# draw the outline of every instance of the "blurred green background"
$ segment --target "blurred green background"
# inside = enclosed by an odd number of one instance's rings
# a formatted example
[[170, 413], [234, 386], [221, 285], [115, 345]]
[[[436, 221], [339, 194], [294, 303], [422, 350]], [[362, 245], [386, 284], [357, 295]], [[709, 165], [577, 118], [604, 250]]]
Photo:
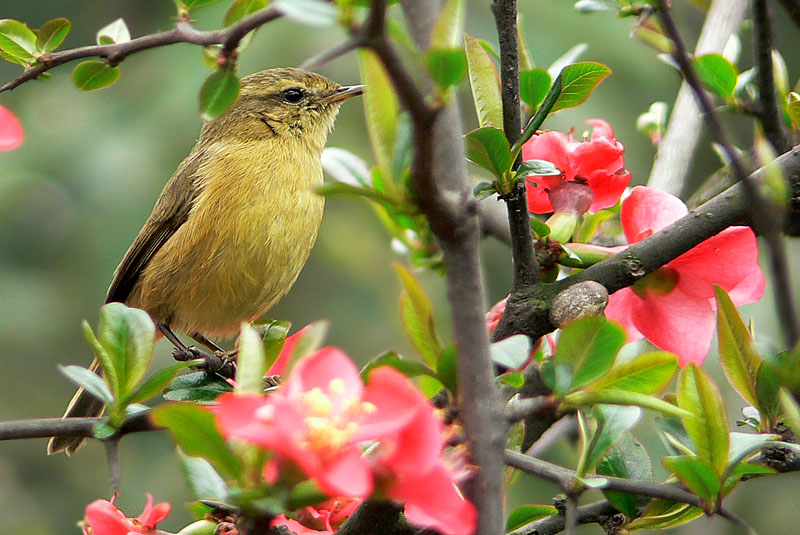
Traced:
[[[110, 88], [86, 94], [71, 86], [71, 65], [56, 68], [49, 82], [31, 82], [0, 96], [0, 103], [14, 111], [25, 125], [26, 139], [21, 150], [0, 154], [0, 345], [3, 379], [0, 385], [0, 420], [59, 416], [75, 388], [57, 371], [56, 364], [89, 364], [90, 354], [79, 327], [84, 317], [94, 324], [114, 269], [148, 214], [162, 186], [192, 146], [201, 128], [196, 92], [210, 71], [201, 64], [201, 49], [181, 44], [138, 54], [122, 63], [122, 78]], [[365, 202], [351, 199], [329, 200], [320, 238], [309, 262], [291, 293], [269, 314], [299, 326], [318, 319], [331, 319], [330, 343], [339, 345], [361, 363], [388, 347], [412, 355], [396, 313], [399, 289], [390, 262], [404, 260], [391, 252], [386, 234]], [[627, 148], [626, 161], [636, 184], [646, 181], [655, 150], [635, 129], [635, 118], [657, 99], [672, 102], [680, 80], [672, 68], [657, 60], [655, 51], [628, 37], [634, 20], [619, 20], [609, 13], [585, 17], [572, 9], [572, 1], [521, 0], [526, 36], [537, 64], [545, 66], [577, 42], [590, 45], [583, 58], [608, 64], [614, 71], [585, 106], [559, 113], [546, 127], [582, 131], [587, 117], [608, 119]], [[110, 493], [102, 446], [92, 443], [73, 458], [45, 456], [45, 440], [0, 443], [0, 533], [52, 534], [73, 533], [87, 503]], [[170, 0], [41, 0], [26, 2], [0, 2], [0, 18], [14, 18], [36, 29], [49, 19], [64, 16], [74, 21], [65, 48], [93, 43], [96, 30], [122, 16], [134, 37], [170, 28], [175, 10]], [[163, 529], [175, 530], [190, 519], [182, 504], [191, 499], [178, 467], [171, 442], [163, 432], [127, 436], [122, 443], [122, 494], [117, 503], [131, 515], [140, 513], [146, 491], [175, 506]], [[262, 28], [241, 60], [241, 73], [294, 65], [346, 38], [342, 30], [304, 27], [281, 19]], [[728, 505], [763, 533], [795, 533], [798, 516], [796, 498], [800, 474], [748, 482], [730, 498]], [[328, 145], [349, 149], [373, 164], [359, 102], [346, 103]], [[490, 238], [483, 245], [487, 303], [504, 298], [510, 281], [509, 250]], [[777, 45], [785, 54], [793, 83], [800, 73], [796, 31], [778, 9]], [[468, 32], [497, 43], [489, 0], [469, 1]], [[547, 484], [523, 477], [509, 498], [509, 507], [528, 502], [546, 503], [557, 491]], [[778, 339], [769, 290], [763, 302], [745, 308], [764, 340]], [[450, 339], [443, 282], [434, 274], [419, 274], [434, 300], [441, 334]], [[320, 72], [342, 83], [358, 82], [356, 58], [352, 53], [323, 67]], [[699, 11], [679, 0], [676, 15], [692, 43], [703, 19]], [[736, 533], [736, 529], [721, 519], [702, 520], [675, 531], [679, 533]], [[229, 1], [196, 11], [198, 27], [217, 28]], [[720, 164], [706, 144], [689, 179], [697, 182]], [[732, 422], [744, 403], [723, 385]], [[468, 129], [477, 123], [462, 83], [463, 116]], [[737, 140], [746, 146], [752, 129], [747, 121], [735, 120]], [[12, 79], [20, 69], [6, 62], [0, 63], [0, 82]], [[574, 463], [567, 448], [556, 448], [555, 462]], [[155, 365], [168, 363], [169, 346], [161, 342]], [[713, 354], [705, 366], [718, 378], [722, 378]], [[749, 32], [744, 33], [744, 65], [749, 67]], [[650, 437], [644, 437], [658, 456], [663, 453]], [[599, 534], [597, 525], [581, 529]], [[791, 247], [792, 258], [797, 262], [797, 247]]]

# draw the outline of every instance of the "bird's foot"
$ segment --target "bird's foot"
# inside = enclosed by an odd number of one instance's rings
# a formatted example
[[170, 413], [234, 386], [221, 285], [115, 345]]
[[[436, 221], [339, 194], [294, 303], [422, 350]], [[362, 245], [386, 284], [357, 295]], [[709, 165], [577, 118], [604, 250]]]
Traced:
[[190, 346], [183, 348], [175, 348], [172, 353], [174, 360], [182, 362], [193, 360], [203, 360], [194, 368], [205, 370], [210, 373], [216, 374], [226, 378], [234, 378], [236, 369], [235, 360], [236, 350], [232, 351], [216, 351], [212, 354], [201, 350], [194, 346]]

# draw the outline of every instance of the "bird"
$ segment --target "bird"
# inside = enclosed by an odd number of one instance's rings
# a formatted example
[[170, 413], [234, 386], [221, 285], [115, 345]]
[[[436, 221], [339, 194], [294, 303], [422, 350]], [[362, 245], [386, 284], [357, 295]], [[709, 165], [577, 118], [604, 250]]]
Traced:
[[[179, 331], [214, 349], [218, 348], [211, 339], [235, 337], [242, 323], [258, 319], [289, 291], [309, 256], [321, 223], [325, 198], [315, 192], [323, 180], [321, 154], [342, 102], [363, 92], [362, 85], [343, 86], [315, 72], [286, 67], [267, 70], [241, 77], [238, 99], [226, 112], [203, 126], [199, 139], [164, 187], [150, 215], [116, 269], [105, 302], [118, 302], [147, 311], [162, 333], [179, 348], [187, 349], [174, 333]], [[103, 415], [104, 403], [80, 388], [68, 406], [63, 418]], [[53, 437], [48, 444], [48, 454], [63, 452], [70, 456], [87, 440], [82, 437]], [[96, 358], [89, 368], [99, 374], [100, 367]]]

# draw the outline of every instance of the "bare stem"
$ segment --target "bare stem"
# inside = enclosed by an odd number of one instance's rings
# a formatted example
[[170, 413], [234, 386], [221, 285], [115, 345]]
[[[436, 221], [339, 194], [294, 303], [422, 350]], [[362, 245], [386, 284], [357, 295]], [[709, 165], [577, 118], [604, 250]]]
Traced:
[[754, 53], [757, 85], [759, 89], [759, 118], [765, 134], [776, 153], [781, 153], [789, 148], [789, 143], [783, 128], [781, 115], [779, 110], [775, 84], [772, 54], [772, 45], [773, 41], [769, 7], [766, 0], [754, 0], [753, 8], [754, 32]]
[[[62, 437], [84, 437], [93, 438], [96, 425], [106, 422], [106, 418], [94, 417], [87, 417], [83, 418], [49, 418], [0, 422], [0, 441], [39, 438]], [[147, 417], [147, 413], [143, 412], [132, 416], [127, 419], [119, 430], [118, 437], [133, 432], [151, 431], [161, 429], [151, 423]]]

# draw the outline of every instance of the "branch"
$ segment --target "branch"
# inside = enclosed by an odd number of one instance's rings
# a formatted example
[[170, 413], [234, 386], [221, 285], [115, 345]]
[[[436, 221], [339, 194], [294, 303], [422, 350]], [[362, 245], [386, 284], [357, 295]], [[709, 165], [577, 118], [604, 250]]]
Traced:
[[92, 57], [104, 58], [112, 65], [116, 65], [129, 56], [145, 50], [177, 43], [188, 43], [203, 46], [222, 45], [221, 55], [226, 58], [231, 57], [242, 38], [251, 31], [284, 15], [277, 7], [273, 6], [255, 13], [224, 29], [205, 31], [196, 29], [187, 20], [179, 20], [172, 30], [144, 36], [123, 43], [82, 47], [41, 55], [37, 65], [28, 69], [21, 75], [0, 88], [0, 92], [11, 90], [53, 68], [75, 60]]
[[756, 232], [762, 233], [767, 242], [771, 269], [775, 283], [774, 288], [778, 316], [788, 347], [794, 347], [800, 338], [787, 258], [780, 234], [781, 225], [774, 219], [775, 208], [767, 203], [755, 185], [750, 180], [740, 157], [730, 141], [728, 134], [721, 122], [707, 93], [702, 89], [700, 81], [687, 53], [684, 44], [666, 3], [662, 0], [654, 0], [666, 36], [674, 43], [672, 57], [679, 66], [684, 78], [691, 88], [711, 128], [714, 137], [721, 146], [737, 181], [742, 184], [749, 200], [749, 212]]
[[769, 7], [766, 0], [754, 0], [753, 11], [754, 33], [754, 56], [759, 98], [759, 111], [758, 115], [765, 134], [775, 152], [780, 153], [785, 152], [790, 146], [784, 131], [778, 103], [774, 78], [773, 59], [773, 41]]
[[400, 521], [403, 508], [386, 501], [366, 501], [360, 504], [352, 516], [336, 531], [335, 535], [359, 535], [371, 533], [386, 535], [412, 535], [416, 530], [405, 528]]
[[[555, 514], [540, 520], [534, 521], [506, 534], [509, 535], [554, 535], [563, 531], [566, 527], [565, 516], [561, 514]], [[603, 523], [610, 517], [621, 514], [607, 501], [603, 500], [577, 508], [575, 519], [578, 524]]]
[[[658, 148], [648, 183], [652, 187], [664, 190], [679, 196], [684, 193], [683, 189], [702, 131], [703, 116], [688, 84], [685, 80], [681, 85], [663, 138]], [[713, 0], [695, 49], [695, 54], [722, 52], [731, 35], [738, 31], [746, 14], [750, 0]]]
[[[85, 417], [83, 418], [53, 418], [0, 422], [0, 441], [39, 438], [62, 437], [81, 437], [94, 438], [94, 431], [96, 426], [106, 422], [107, 418], [95, 417]], [[135, 414], [127, 418], [118, 432], [114, 437], [122, 436], [129, 433], [158, 430], [162, 429], [156, 426], [148, 420], [148, 411]]]
[[[492, 5], [499, 40], [501, 65], [500, 64], [502, 104], [504, 133], [512, 147], [520, 139], [522, 127], [520, 108], [520, 78], [517, 18], [517, 0], [496, 0]], [[521, 288], [533, 285], [539, 282], [540, 270], [533, 246], [533, 240], [527, 203], [525, 179], [517, 181], [513, 191], [504, 197], [507, 206], [512, 248], [513, 268], [513, 280], [511, 294]], [[514, 163], [514, 169], [521, 163], [521, 157]]]

